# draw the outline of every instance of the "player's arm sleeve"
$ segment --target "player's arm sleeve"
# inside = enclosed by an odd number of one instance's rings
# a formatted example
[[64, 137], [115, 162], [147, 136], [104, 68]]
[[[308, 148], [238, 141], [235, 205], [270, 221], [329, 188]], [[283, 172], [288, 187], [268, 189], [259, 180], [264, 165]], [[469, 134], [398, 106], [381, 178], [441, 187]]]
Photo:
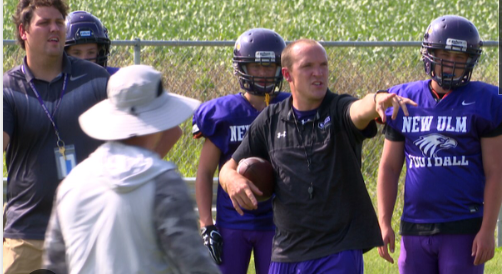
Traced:
[[502, 133], [502, 95], [491, 95], [495, 97], [489, 102], [491, 103], [484, 108], [489, 110], [487, 115], [483, 117], [482, 121], [479, 121], [477, 124], [479, 128], [480, 136], [483, 138], [490, 138], [500, 136]]
[[194, 113], [192, 120], [192, 135], [194, 139], [211, 136], [215, 133], [217, 125], [218, 125], [218, 121], [213, 119], [213, 117], [218, 110], [213, 101], [209, 101], [201, 104]]
[[493, 130], [489, 132], [488, 133], [483, 135], [482, 137], [488, 138], [492, 137], [496, 137], [500, 135], [502, 135], [502, 122], [500, 125]]
[[192, 135], [193, 139], [198, 139], [202, 137], [202, 132], [201, 132], [199, 127], [195, 120], [193, 120], [192, 125]]
[[192, 118], [192, 135], [194, 139], [197, 139], [202, 137], [202, 134], [201, 127], [199, 127], [200, 123], [200, 115], [201, 107], [204, 107], [201, 104], [195, 112]]
[[154, 216], [154, 224], [161, 250], [166, 254], [166, 258], [172, 266], [181, 273], [220, 273], [218, 268], [211, 258], [199, 235], [193, 201], [190, 196], [186, 185], [176, 170], [170, 170], [158, 176], [155, 180], [156, 187], [153, 212]]
[[46, 234], [44, 243], [43, 264], [43, 269], [51, 270], [55, 273], [60, 274], [64, 274], [68, 273], [68, 267], [66, 261], [65, 242], [62, 234], [57, 211], [57, 200], [54, 200], [53, 207]]
[[386, 124], [384, 127], [383, 132], [385, 134], [385, 138], [391, 141], [402, 142], [406, 141], [405, 140], [405, 137], [401, 133], [390, 126], [391, 125]]

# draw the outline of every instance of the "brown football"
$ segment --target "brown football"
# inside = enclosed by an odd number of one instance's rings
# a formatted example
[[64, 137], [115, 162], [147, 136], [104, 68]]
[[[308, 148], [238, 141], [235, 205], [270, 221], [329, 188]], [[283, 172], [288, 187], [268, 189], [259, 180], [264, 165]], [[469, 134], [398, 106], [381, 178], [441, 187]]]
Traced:
[[256, 194], [254, 195], [259, 202], [267, 200], [271, 197], [274, 191], [275, 177], [274, 171], [271, 163], [264, 159], [257, 157], [251, 157], [240, 160], [237, 168], [237, 172], [245, 177], [251, 181], [252, 183], [264, 194], [260, 196]]

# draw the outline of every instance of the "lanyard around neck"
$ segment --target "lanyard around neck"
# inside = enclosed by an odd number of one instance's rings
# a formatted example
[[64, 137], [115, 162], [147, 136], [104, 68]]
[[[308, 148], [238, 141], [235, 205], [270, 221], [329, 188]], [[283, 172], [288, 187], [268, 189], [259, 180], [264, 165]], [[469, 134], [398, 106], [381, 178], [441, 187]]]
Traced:
[[[33, 85], [33, 80], [29, 81], [29, 84], [35, 95], [40, 104], [50, 121], [55, 131], [55, 133], [58, 139], [57, 142], [58, 147], [64, 146], [64, 143], [60, 136], [57, 125], [54, 118], [58, 108], [65, 93], [67, 81], [67, 74], [63, 73], [64, 77], [62, 90], [61, 91], [60, 96], [56, 102], [55, 109], [54, 107], [53, 113], [50, 113], [46, 105], [42, 99], [34, 84]], [[26, 74], [25, 68], [23, 63], [22, 69], [22, 73]]]

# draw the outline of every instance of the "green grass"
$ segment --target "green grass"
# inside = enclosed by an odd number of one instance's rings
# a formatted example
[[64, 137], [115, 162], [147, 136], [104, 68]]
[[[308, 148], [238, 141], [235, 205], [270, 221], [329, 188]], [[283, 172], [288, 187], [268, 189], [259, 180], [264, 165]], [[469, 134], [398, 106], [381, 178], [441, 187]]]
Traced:
[[[248, 28], [263, 27], [274, 29], [289, 41], [304, 37], [327, 41], [415, 41], [420, 39], [428, 23], [438, 16], [446, 14], [457, 14], [471, 19], [481, 32], [484, 40], [498, 40], [498, 1], [494, 0], [376, 0], [347, 1], [343, 0], [302, 0], [288, 1], [266, 0], [261, 1], [247, 0], [78, 0], [68, 1], [72, 10], [86, 10], [91, 12], [103, 21], [108, 28], [112, 40], [130, 40], [136, 38], [151, 40], [235, 40], [238, 35]], [[9, 22], [17, 1], [3, 1], [4, 39], [14, 39], [13, 31], [15, 27]]]

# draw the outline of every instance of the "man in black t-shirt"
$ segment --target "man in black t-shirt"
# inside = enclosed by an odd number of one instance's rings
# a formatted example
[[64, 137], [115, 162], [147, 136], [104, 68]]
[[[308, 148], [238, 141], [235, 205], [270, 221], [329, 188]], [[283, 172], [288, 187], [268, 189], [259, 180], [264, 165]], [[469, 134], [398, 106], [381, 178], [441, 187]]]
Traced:
[[405, 104], [415, 104], [408, 99], [386, 93], [369, 94], [360, 100], [348, 95], [338, 95], [328, 91], [328, 62], [326, 52], [322, 45], [313, 40], [302, 39], [289, 44], [284, 50], [281, 57], [283, 75], [290, 85], [292, 95], [291, 99], [266, 108], [251, 125], [242, 143], [220, 172], [220, 184], [229, 195], [237, 211], [242, 215], [242, 208], [251, 210], [256, 208], [257, 202], [254, 194], [262, 194], [251, 182], [236, 172], [237, 163], [242, 159], [253, 156], [265, 158], [272, 163], [276, 174], [275, 197], [273, 201], [274, 221], [277, 227], [273, 242], [272, 259], [269, 273], [332, 273], [336, 269], [342, 273], [363, 273], [363, 252], [382, 244], [378, 222], [360, 170], [362, 141], [376, 134], [375, 118], [379, 116], [385, 119], [384, 110], [393, 105], [396, 115], [400, 106], [407, 113]]

